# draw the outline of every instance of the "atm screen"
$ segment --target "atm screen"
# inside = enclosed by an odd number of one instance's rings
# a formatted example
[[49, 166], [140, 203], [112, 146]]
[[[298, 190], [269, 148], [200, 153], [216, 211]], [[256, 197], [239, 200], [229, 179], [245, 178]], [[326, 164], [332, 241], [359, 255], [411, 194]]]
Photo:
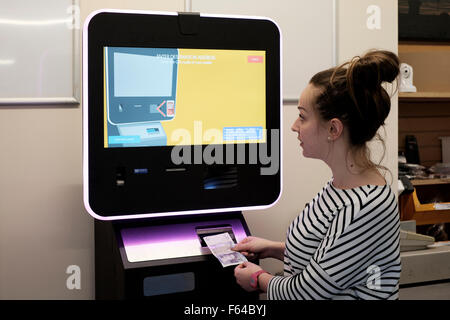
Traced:
[[113, 220], [208, 214], [260, 209], [273, 205], [281, 195], [282, 114], [281, 31], [274, 21], [263, 17], [225, 16], [191, 13], [106, 10], [95, 11], [85, 20], [83, 35], [83, 193], [85, 206], [90, 214], [98, 219]]
[[104, 148], [217, 144], [238, 143], [264, 143], [266, 124], [266, 52], [262, 50], [194, 49], [116, 47], [105, 46], [103, 50], [104, 56]]

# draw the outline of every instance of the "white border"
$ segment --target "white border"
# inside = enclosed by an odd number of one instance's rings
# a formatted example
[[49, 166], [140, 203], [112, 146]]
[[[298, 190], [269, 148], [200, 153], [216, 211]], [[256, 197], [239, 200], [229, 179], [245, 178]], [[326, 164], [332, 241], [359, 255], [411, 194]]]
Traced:
[[280, 177], [280, 192], [276, 200], [272, 203], [268, 205], [258, 206], [243, 207], [210, 209], [204, 210], [196, 210], [169, 212], [110, 216], [107, 217], [96, 214], [90, 206], [89, 201], [89, 161], [88, 152], [89, 148], [88, 113], [88, 53], [88, 34], [87, 32], [91, 19], [98, 14], [106, 12], [117, 13], [149, 14], [158, 15], [179, 15], [175, 12], [150, 11], [132, 10], [102, 9], [91, 12], [84, 22], [82, 40], [83, 44], [82, 59], [83, 81], [83, 96], [82, 100], [83, 104], [83, 199], [84, 205], [89, 214], [93, 217], [100, 220], [116, 220], [145, 218], [189, 215], [247, 210], [258, 210], [267, 209], [275, 205], [279, 200], [282, 194], [283, 184], [283, 135], [283, 127], [282, 108], [283, 104], [282, 85], [282, 37], [281, 30], [278, 24], [270, 18], [254, 16], [234, 15], [208, 14], [201, 14], [202, 17], [208, 17], [267, 20], [275, 24], [280, 34], [280, 103], [279, 107], [280, 111], [280, 161], [279, 165]]
[[[0, 98], [0, 106], [17, 105], [77, 105], [81, 103], [80, 94], [80, 90], [79, 86], [80, 80], [80, 40], [79, 28], [73, 27], [72, 30], [72, 60], [72, 96], [52, 97], [22, 97]], [[78, 8], [77, 16], [75, 16], [75, 19], [81, 19], [80, 14], [80, 7], [79, 0], [72, 0], [71, 2], [73, 7]]]

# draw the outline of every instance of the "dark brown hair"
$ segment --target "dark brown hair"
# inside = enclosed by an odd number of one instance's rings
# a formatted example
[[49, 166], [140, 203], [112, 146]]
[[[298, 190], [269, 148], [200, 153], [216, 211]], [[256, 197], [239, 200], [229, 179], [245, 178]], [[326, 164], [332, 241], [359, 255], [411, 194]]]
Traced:
[[373, 50], [360, 57], [358, 56], [340, 66], [322, 71], [313, 76], [309, 82], [322, 90], [316, 100], [316, 108], [321, 118], [326, 121], [335, 118], [340, 119], [348, 131], [350, 144], [353, 152], [365, 154], [364, 168], [375, 166], [370, 160], [370, 155], [366, 143], [372, 140], [375, 136], [382, 141], [384, 147], [384, 142], [377, 134], [378, 129], [382, 126], [390, 111], [391, 102], [389, 95], [382, 86], [382, 82], [392, 82], [398, 77], [400, 61], [396, 54], [389, 51], [379, 50]]

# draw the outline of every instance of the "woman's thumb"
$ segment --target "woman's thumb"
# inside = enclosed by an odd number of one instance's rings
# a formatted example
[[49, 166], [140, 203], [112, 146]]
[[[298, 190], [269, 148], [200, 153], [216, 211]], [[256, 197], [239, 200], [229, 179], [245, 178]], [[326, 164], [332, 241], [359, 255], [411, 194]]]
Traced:
[[232, 250], [237, 251], [247, 251], [249, 246], [248, 243], [248, 241], [245, 241], [245, 238], [244, 240], [240, 242], [234, 246], [233, 245]]

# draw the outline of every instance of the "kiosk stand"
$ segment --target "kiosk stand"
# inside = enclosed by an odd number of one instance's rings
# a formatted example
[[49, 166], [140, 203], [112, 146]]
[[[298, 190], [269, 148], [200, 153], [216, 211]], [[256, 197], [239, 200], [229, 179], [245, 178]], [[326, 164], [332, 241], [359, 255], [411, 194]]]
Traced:
[[[83, 191], [85, 208], [95, 219], [95, 279], [97, 299], [157, 299], [180, 298], [208, 300], [241, 299], [258, 299], [258, 293], [247, 293], [236, 284], [233, 267], [223, 268], [204, 243], [203, 237], [228, 232], [234, 241], [238, 242], [251, 235], [241, 211], [269, 208], [278, 200], [281, 194], [281, 62], [280, 31], [273, 21], [262, 17], [217, 16], [189, 13], [101, 10], [92, 13], [86, 20], [83, 33]], [[274, 164], [280, 167], [268, 174], [264, 169]]]
[[115, 222], [95, 221], [95, 275], [96, 299], [136, 299], [149, 298], [154, 299], [163, 298], [190, 299], [224, 301], [230, 298], [240, 300], [258, 300], [258, 293], [247, 293], [235, 283], [234, 274], [234, 267], [223, 268], [218, 260], [211, 254], [201, 239], [205, 236], [228, 232], [237, 240], [245, 238], [250, 233], [241, 213], [237, 212], [229, 214], [214, 216], [197, 216], [193, 218], [179, 219], [172, 224], [170, 220], [129, 222]]

